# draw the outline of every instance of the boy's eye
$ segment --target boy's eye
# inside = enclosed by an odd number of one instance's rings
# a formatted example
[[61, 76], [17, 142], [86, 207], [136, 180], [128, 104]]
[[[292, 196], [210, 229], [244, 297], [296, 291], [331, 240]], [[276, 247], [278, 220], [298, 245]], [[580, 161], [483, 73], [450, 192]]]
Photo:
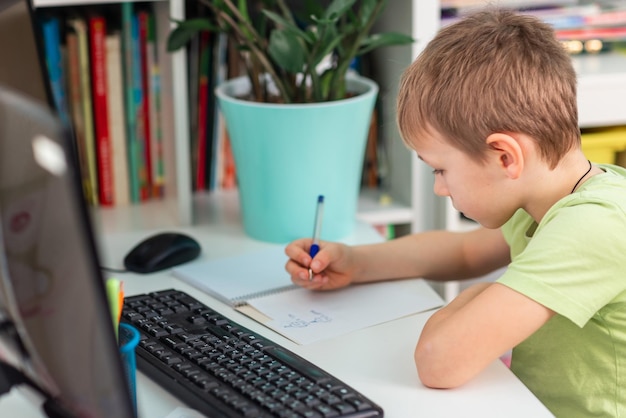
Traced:
[[438, 175], [443, 174], [443, 170], [441, 169], [435, 169], [431, 172], [435, 175]]

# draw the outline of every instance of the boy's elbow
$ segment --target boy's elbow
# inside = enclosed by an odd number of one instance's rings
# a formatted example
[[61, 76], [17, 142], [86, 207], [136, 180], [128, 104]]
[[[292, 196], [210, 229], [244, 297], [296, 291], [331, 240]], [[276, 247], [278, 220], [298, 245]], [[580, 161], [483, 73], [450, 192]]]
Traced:
[[427, 341], [420, 341], [415, 349], [414, 358], [419, 380], [426, 386], [430, 388], [441, 389], [448, 389], [461, 386], [469, 380], [454, 362], [447, 359], [445, 354], [442, 355], [441, 350], [437, 350], [435, 345]]

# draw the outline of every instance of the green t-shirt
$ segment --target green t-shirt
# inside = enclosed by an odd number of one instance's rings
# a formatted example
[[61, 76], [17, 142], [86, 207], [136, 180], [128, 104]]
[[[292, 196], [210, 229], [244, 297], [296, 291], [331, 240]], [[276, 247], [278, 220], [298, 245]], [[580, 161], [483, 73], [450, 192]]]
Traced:
[[592, 177], [580, 186], [576, 192], [561, 199], [549, 210], [538, 225], [525, 211], [519, 210], [501, 229], [511, 249], [511, 262], [507, 270], [498, 281], [555, 311], [556, 315], [530, 337], [513, 349], [511, 369], [520, 379], [557, 417], [626, 416], [626, 169], [610, 165], [599, 165], [605, 172]]

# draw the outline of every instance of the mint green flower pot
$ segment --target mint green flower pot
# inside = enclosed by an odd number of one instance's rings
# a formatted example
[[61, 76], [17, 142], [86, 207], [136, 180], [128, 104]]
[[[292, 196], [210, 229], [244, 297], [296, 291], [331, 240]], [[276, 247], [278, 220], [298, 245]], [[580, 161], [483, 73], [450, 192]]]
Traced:
[[263, 241], [285, 243], [297, 238], [312, 236], [318, 195], [324, 195], [324, 213], [321, 238], [325, 240], [338, 240], [350, 234], [355, 226], [357, 205], [364, 154], [371, 117], [378, 91], [377, 84], [367, 78], [353, 77], [348, 78], [348, 90], [358, 95], [345, 100], [321, 103], [288, 105], [250, 102], [234, 98], [247, 92], [249, 85], [247, 77], [230, 80], [217, 87], [215, 92], [229, 132], [235, 162], [244, 230], [250, 237]]

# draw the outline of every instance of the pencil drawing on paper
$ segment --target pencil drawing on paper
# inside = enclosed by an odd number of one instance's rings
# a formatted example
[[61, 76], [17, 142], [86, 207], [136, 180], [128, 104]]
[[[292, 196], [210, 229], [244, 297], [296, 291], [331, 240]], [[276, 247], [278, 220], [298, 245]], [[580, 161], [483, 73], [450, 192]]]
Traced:
[[332, 322], [332, 317], [314, 310], [310, 310], [311, 318], [307, 319], [301, 318], [300, 316], [293, 314], [289, 314], [288, 316], [290, 320], [285, 322], [283, 325], [283, 328], [304, 328], [308, 327], [313, 324], [318, 323]]

